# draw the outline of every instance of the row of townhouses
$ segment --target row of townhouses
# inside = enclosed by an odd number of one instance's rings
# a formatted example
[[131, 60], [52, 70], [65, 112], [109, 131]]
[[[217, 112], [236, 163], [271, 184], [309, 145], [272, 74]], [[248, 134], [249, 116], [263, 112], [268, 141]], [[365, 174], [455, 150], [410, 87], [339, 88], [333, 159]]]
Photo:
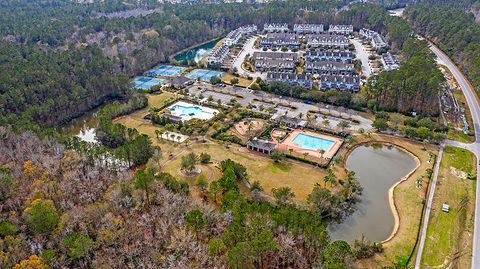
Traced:
[[255, 62], [255, 66], [256, 70], [262, 72], [271, 71], [286, 72], [293, 73], [295, 70], [296, 65], [294, 61], [277, 60], [271, 59], [268, 59], [264, 60], [256, 60]]
[[378, 50], [379, 49], [388, 47], [388, 44], [385, 40], [383, 36], [375, 31], [369, 29], [363, 28], [359, 31], [359, 33], [360, 37], [369, 41], [373, 48]]
[[251, 34], [257, 32], [257, 26], [253, 24], [252, 25], [248, 25], [240, 27], [230, 32], [225, 38], [223, 42], [224, 45], [231, 46], [237, 44], [241, 37], [245, 35]]
[[210, 52], [207, 58], [207, 64], [210, 65], [222, 65], [229, 53], [229, 47], [225, 45], [222, 44], [222, 45], [215, 48]]
[[284, 23], [271, 23], [267, 24], [264, 24], [264, 31], [267, 32], [271, 33], [276, 32], [288, 32], [289, 30], [288, 24]]
[[293, 31], [294, 33], [299, 34], [318, 34], [324, 32], [324, 28], [323, 24], [294, 24]]
[[322, 75], [321, 74], [319, 82], [321, 91], [322, 90], [327, 90], [331, 89], [344, 90], [356, 92], [359, 90], [360, 86], [360, 78], [356, 75], [334, 75], [331, 74], [327, 75]]
[[292, 73], [272, 72], [268, 72], [267, 75], [266, 81], [269, 83], [275, 81], [287, 83], [293, 86], [299, 86], [304, 87], [308, 89], [311, 89], [313, 85], [312, 80], [312, 76], [309, 74], [296, 74]]
[[321, 47], [332, 47], [344, 49], [349, 46], [349, 42], [348, 38], [342, 35], [316, 34], [312, 34], [306, 35], [304, 39], [299, 35], [291, 33], [268, 33], [261, 41], [261, 46], [268, 48], [275, 48], [286, 47], [292, 49], [299, 48], [303, 40], [306, 40], [307, 46], [308, 48], [313, 49]]
[[257, 26], [253, 24], [252, 25], [248, 25], [240, 27], [230, 32], [224, 39], [222, 45], [213, 49], [209, 54], [207, 58], [207, 65], [220, 65], [224, 63], [225, 59], [229, 53], [229, 47], [238, 43], [238, 42], [242, 36], [252, 34], [257, 32]]
[[301, 44], [301, 40], [299, 35], [290, 33], [268, 33], [266, 36], [261, 39], [261, 46], [264, 47], [269, 48], [273, 48], [286, 47], [291, 49], [298, 48], [299, 48]]
[[330, 51], [326, 50], [328, 51], [309, 51], [305, 52], [304, 57], [306, 61], [314, 62], [315, 61], [332, 61], [346, 63], [352, 63], [353, 61], [353, 53], [352, 53], [348, 51]]
[[[324, 32], [324, 24], [294, 24], [293, 28], [293, 32], [299, 34], [318, 34]], [[353, 25], [329, 25], [328, 33], [333, 34], [346, 35], [348, 36], [353, 34]], [[268, 23], [264, 25], [264, 29], [263, 27], [264, 32], [270, 33], [279, 32], [289, 32], [290, 30], [288, 24], [284, 23]]]
[[[340, 90], [356, 92], [360, 90], [360, 80], [359, 76], [350, 74], [344, 75], [337, 75], [328, 74], [324, 75], [320, 75], [319, 81], [320, 89], [323, 90], [335, 89]], [[276, 72], [267, 72], [267, 82], [271, 82], [276, 81], [280, 82], [287, 83], [293, 86], [299, 86], [311, 89], [313, 85], [313, 78], [311, 74], [299, 74]]]
[[354, 71], [354, 66], [353, 64], [331, 61], [318, 61], [312, 62], [306, 61], [304, 67], [305, 72], [308, 73], [313, 74], [317, 74], [336, 73], [334, 74], [343, 73], [353, 73]]
[[277, 60], [292, 61], [296, 61], [298, 57], [297, 53], [291, 52], [254, 52], [252, 56], [253, 60]]
[[331, 34], [344, 35], [349, 36], [353, 34], [353, 26], [351, 25], [330, 25], [329, 28], [328, 32]]
[[390, 71], [398, 69], [400, 67], [400, 63], [398, 58], [396, 55], [392, 54], [389, 52], [382, 54], [382, 63], [386, 71]]
[[349, 41], [347, 37], [343, 35], [339, 35], [319, 34], [311, 34], [313, 35], [308, 35], [306, 36], [307, 42], [307, 47], [309, 48], [330, 47], [343, 48], [347, 48], [349, 45]]

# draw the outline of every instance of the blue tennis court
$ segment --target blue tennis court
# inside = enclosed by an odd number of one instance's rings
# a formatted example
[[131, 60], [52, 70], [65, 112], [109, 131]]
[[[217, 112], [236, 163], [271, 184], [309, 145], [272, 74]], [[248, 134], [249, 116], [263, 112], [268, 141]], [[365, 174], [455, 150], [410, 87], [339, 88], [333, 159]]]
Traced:
[[147, 90], [153, 87], [154, 86], [163, 84], [165, 81], [165, 79], [154, 78], [144, 77], [138, 77], [134, 79], [132, 83], [132, 87], [138, 89], [142, 89]]
[[163, 66], [159, 66], [147, 72], [147, 75], [150, 76], [158, 76], [173, 77], [178, 75], [182, 73], [187, 68], [183, 67], [173, 66], [165, 65], [161, 65]]
[[199, 79], [206, 82], [210, 81], [211, 78], [215, 76], [220, 77], [225, 73], [222, 72], [209, 70], [201, 69], [195, 69], [185, 76], [191, 79]]

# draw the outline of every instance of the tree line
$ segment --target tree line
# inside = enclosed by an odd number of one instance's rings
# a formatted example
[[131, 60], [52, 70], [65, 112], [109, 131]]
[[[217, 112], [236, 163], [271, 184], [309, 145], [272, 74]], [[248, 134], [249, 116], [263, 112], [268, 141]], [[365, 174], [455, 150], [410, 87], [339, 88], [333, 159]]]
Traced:
[[474, 87], [478, 90], [480, 86], [480, 27], [475, 21], [473, 14], [464, 10], [465, 9], [452, 6], [411, 5], [404, 13], [415, 29], [421, 34], [432, 40], [436, 44], [456, 62], [472, 83]]

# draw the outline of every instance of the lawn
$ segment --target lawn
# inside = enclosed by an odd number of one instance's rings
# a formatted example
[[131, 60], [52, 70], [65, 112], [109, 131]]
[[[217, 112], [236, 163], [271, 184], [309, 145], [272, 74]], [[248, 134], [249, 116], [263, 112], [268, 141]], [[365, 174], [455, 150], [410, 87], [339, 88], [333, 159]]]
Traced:
[[[285, 160], [280, 163], [273, 162], [268, 156], [250, 151], [235, 145], [226, 145], [217, 141], [213, 141], [206, 143], [195, 143], [195, 139], [190, 140], [189, 145], [181, 144], [155, 139], [155, 129], [160, 128], [152, 125], [150, 121], [142, 119], [144, 115], [149, 112], [146, 108], [115, 120], [129, 127], [135, 128], [140, 132], [150, 136], [154, 145], [161, 147], [163, 154], [163, 170], [172, 174], [178, 178], [193, 183], [194, 179], [185, 176], [180, 170], [181, 157], [191, 151], [199, 154], [203, 152], [212, 155], [212, 164], [199, 166], [209, 182], [217, 179], [222, 175], [216, 165], [222, 160], [229, 158], [244, 165], [247, 169], [250, 182], [257, 180], [267, 193], [271, 195], [271, 189], [286, 186], [291, 188], [300, 204], [304, 203], [316, 183], [323, 185], [323, 179], [326, 173], [324, 169], [316, 168], [310, 165], [290, 160]], [[426, 151], [422, 144], [403, 139], [390, 136], [372, 134], [370, 135], [355, 135], [354, 143], [345, 146], [339, 153], [341, 162], [333, 167], [338, 178], [343, 178], [345, 174], [342, 161], [348, 152], [349, 148], [358, 143], [377, 141], [394, 144], [402, 147], [418, 157], [420, 165], [410, 178], [396, 187], [394, 191], [394, 198], [400, 220], [399, 229], [395, 237], [384, 244], [385, 249], [384, 253], [378, 255], [373, 259], [363, 260], [357, 263], [361, 268], [376, 268], [394, 262], [398, 256], [405, 257], [409, 255], [415, 242], [421, 214], [422, 203], [427, 185], [426, 180], [421, 188], [417, 188], [415, 179], [424, 175], [426, 170], [433, 167], [433, 159], [430, 155], [437, 152], [437, 148], [429, 145]], [[169, 97], [174, 95], [170, 93], [163, 93], [157, 97], [149, 96], [150, 106], [160, 106]], [[170, 161], [169, 156], [175, 156]]]
[[[439, 176], [432, 207], [432, 213], [430, 217], [426, 240], [422, 259], [422, 263], [425, 267], [448, 268], [470, 268], [471, 257], [472, 253], [472, 239], [474, 211], [475, 205], [475, 191], [476, 181], [468, 179], [468, 173], [475, 174], [475, 167], [476, 159], [472, 153], [464, 149], [447, 146], [444, 152], [440, 168]], [[447, 213], [443, 212], [441, 209], [443, 203], [449, 204], [451, 210]]]
[[450, 128], [448, 131], [447, 135], [447, 139], [453, 140], [465, 143], [471, 143], [475, 141], [475, 137], [474, 136], [469, 134], [465, 134], [463, 131]]
[[[250, 182], [258, 180], [266, 192], [271, 194], [271, 188], [290, 187], [295, 194], [298, 201], [304, 201], [310, 193], [316, 183], [323, 184], [323, 179], [326, 174], [324, 170], [305, 164], [286, 160], [279, 163], [275, 163], [267, 156], [249, 151], [244, 148], [230, 145], [228, 148], [224, 145], [213, 143], [207, 144], [194, 144], [182, 149], [181, 155], [176, 159], [168, 163], [163, 169], [168, 172], [181, 179], [191, 180], [183, 175], [180, 171], [180, 161], [181, 157], [191, 151], [199, 154], [203, 152], [210, 154], [212, 157], [212, 162], [217, 163], [225, 159], [229, 158], [245, 166], [248, 173]], [[220, 172], [216, 168], [212, 179], [215, 180], [220, 177]], [[206, 177], [209, 178], [211, 173], [207, 171]]]
[[248, 79], [236, 76], [226, 73], [222, 76], [222, 81], [226, 84], [231, 84], [231, 79], [233, 78], [237, 78], [239, 81], [240, 82], [236, 85], [238, 86], [247, 88], [253, 81]]

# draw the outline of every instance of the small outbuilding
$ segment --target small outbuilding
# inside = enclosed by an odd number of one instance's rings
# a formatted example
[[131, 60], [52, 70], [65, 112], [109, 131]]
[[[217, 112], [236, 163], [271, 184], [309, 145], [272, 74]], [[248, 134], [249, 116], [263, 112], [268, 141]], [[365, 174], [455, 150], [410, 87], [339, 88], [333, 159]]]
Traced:
[[269, 154], [269, 156], [276, 147], [276, 145], [274, 142], [267, 140], [255, 138], [253, 138], [246, 143], [247, 148], [251, 150], [257, 151], [262, 153]]
[[442, 211], [448, 213], [449, 211], [449, 205], [445, 203], [443, 203], [442, 207]]
[[272, 116], [271, 119], [279, 124], [284, 124], [288, 127], [293, 128], [304, 128], [307, 124], [307, 122], [306, 121], [299, 118], [297, 118], [289, 117], [285, 115], [276, 114]]
[[177, 76], [179, 77], [172, 78], [170, 81], [170, 85], [175, 88], [178, 89], [182, 89], [188, 86], [189, 85], [193, 84], [194, 81], [193, 80], [188, 78], [185, 76]]

